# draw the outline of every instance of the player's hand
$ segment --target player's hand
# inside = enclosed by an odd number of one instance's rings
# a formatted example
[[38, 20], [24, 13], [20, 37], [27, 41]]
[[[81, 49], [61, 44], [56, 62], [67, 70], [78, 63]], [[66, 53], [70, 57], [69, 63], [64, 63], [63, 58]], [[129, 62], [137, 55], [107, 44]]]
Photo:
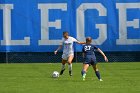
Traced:
[[105, 55], [104, 59], [107, 63], [108, 61], [108, 59]]
[[57, 51], [54, 51], [55, 56], [57, 53]]

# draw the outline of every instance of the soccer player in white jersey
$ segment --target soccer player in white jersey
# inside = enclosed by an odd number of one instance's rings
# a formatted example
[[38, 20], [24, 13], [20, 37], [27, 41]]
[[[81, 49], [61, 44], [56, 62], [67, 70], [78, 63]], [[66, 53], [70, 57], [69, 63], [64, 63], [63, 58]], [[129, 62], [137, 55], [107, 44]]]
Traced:
[[63, 47], [62, 63], [62, 67], [60, 73], [60, 75], [62, 75], [65, 69], [65, 65], [68, 61], [69, 75], [72, 76], [72, 61], [74, 57], [74, 53], [73, 44], [74, 42], [80, 44], [85, 44], [85, 42], [80, 42], [78, 41], [74, 38], [70, 36], [69, 36], [68, 32], [63, 32], [63, 36], [62, 41], [60, 44], [60, 45], [56, 51], [53, 52], [56, 54], [57, 54], [58, 50], [59, 50]]

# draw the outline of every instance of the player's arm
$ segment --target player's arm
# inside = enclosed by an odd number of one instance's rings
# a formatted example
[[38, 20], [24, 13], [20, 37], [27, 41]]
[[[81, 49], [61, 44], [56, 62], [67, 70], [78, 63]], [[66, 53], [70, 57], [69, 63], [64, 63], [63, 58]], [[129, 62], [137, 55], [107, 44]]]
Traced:
[[86, 42], [82, 42], [78, 41], [75, 43], [82, 44], [86, 44]]
[[105, 61], [108, 62], [108, 59], [104, 53], [101, 49], [97, 48], [97, 51], [101, 53], [101, 54], [104, 58]]
[[74, 38], [73, 37], [73, 41], [76, 43], [81, 44], [86, 44], [86, 42], [81, 42]]
[[62, 48], [62, 42], [57, 49], [57, 50], [54, 51], [55, 56], [56, 55], [58, 51]]

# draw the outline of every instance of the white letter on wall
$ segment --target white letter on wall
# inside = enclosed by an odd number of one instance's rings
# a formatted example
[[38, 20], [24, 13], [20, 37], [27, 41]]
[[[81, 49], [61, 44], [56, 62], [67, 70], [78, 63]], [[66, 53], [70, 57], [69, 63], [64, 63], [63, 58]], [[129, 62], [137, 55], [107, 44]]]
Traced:
[[[77, 25], [76, 23], [77, 27], [77, 39], [81, 41], [85, 41], [85, 33], [84, 35], [85, 31], [85, 19], [84, 21], [85, 15], [84, 14], [87, 9], [95, 9], [99, 12], [99, 16], [106, 16], [107, 14], [106, 8], [101, 4], [99, 3], [84, 3], [82, 4], [81, 4], [79, 8], [78, 7], [76, 14], [77, 12], [77, 20], [76, 18], [77, 22]], [[107, 25], [105, 24], [96, 24], [96, 28], [99, 29], [99, 37], [98, 38], [93, 40], [94, 42], [93, 43], [97, 45], [101, 45], [103, 42], [104, 44], [104, 42], [107, 38]]]
[[62, 4], [58, 3], [60, 4], [40, 4], [38, 5], [38, 9], [42, 10], [41, 11], [41, 40], [39, 40], [39, 45], [59, 45], [61, 41], [62, 40], [49, 40], [49, 27], [55, 27], [57, 29], [61, 29], [61, 20], [57, 20], [54, 22], [49, 22], [49, 10], [57, 9], [61, 9], [63, 11], [67, 11], [67, 4], [60, 3]]
[[24, 37], [24, 40], [11, 40], [11, 11], [13, 8], [13, 4], [0, 4], [0, 9], [4, 10], [3, 11], [3, 35], [4, 39], [2, 40], [1, 41], [1, 45], [30, 45], [30, 37]]
[[136, 44], [140, 44], [140, 39], [128, 39], [127, 36], [127, 27], [130, 27], [139, 28], [139, 19], [135, 19], [132, 21], [127, 21], [127, 9], [138, 8], [140, 8], [140, 3], [119, 3], [118, 2], [117, 7], [119, 10], [119, 39], [117, 39], [116, 43], [119, 45], [127, 45]]

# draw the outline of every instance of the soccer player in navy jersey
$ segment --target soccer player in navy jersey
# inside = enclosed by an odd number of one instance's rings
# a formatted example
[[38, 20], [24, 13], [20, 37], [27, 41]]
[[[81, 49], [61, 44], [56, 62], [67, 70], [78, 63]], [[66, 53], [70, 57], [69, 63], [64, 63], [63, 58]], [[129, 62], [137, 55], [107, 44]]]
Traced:
[[96, 57], [94, 51], [96, 50], [101, 53], [101, 54], [104, 58], [105, 61], [108, 62], [108, 60], [104, 53], [102, 52], [103, 51], [91, 44], [92, 40], [92, 38], [91, 37], [87, 37], [86, 39], [86, 43], [83, 47], [82, 52], [83, 50], [83, 57], [84, 59], [83, 68], [81, 72], [83, 80], [85, 80], [86, 76], [86, 73], [89, 66], [92, 65], [93, 68], [97, 77], [99, 80], [99, 81], [103, 81], [100, 76], [100, 75], [97, 65]]

